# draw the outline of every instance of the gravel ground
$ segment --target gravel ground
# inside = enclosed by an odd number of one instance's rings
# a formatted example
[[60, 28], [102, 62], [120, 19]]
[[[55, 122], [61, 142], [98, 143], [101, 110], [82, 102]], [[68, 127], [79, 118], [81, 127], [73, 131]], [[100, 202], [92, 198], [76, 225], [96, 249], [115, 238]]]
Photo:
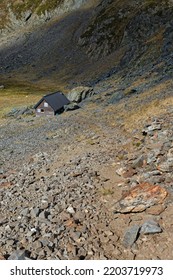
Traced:
[[127, 131], [118, 123], [112, 128], [109, 112], [103, 109], [108, 105], [95, 103], [93, 98], [92, 102], [86, 101], [79, 110], [68, 112], [54, 118], [37, 118], [32, 116], [7, 119], [1, 127], [1, 134], [0, 203], [1, 208], [0, 221], [0, 258], [48, 259], [173, 259], [172, 241], [173, 223], [173, 205], [172, 201], [173, 187], [172, 183], [173, 153], [173, 111], [171, 106], [167, 106], [167, 112], [151, 118], [145, 119], [141, 125], [131, 132]]

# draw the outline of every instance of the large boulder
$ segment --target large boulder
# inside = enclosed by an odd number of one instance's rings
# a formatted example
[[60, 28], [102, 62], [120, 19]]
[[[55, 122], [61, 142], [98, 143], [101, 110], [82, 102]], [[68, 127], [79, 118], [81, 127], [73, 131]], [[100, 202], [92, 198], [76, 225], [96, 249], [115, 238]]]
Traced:
[[68, 98], [70, 102], [74, 102], [78, 103], [85, 99], [86, 98], [91, 96], [94, 95], [94, 92], [92, 87], [88, 87], [78, 86], [80, 87], [73, 88], [71, 91], [67, 96], [67, 98]]

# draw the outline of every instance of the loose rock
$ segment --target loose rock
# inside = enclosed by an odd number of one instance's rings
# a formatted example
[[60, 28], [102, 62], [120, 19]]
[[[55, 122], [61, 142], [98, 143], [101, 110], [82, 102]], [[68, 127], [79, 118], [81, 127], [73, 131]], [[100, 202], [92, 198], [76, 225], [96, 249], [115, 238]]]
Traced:
[[140, 228], [141, 227], [137, 225], [133, 225], [135, 226], [130, 227], [126, 232], [124, 236], [123, 243], [124, 246], [126, 247], [130, 247], [134, 244], [137, 239]]
[[158, 223], [153, 220], [149, 220], [147, 221], [141, 226], [140, 233], [144, 234], [148, 234], [161, 233], [162, 231], [162, 229], [160, 227]]
[[163, 188], [159, 186], [152, 185], [148, 183], [142, 183], [133, 188], [129, 191], [125, 192], [125, 193], [122, 197], [115, 205], [114, 209], [115, 213], [120, 212], [120, 213], [137, 212], [141, 212], [150, 207], [156, 204], [161, 203], [163, 202], [167, 195], [167, 191]]

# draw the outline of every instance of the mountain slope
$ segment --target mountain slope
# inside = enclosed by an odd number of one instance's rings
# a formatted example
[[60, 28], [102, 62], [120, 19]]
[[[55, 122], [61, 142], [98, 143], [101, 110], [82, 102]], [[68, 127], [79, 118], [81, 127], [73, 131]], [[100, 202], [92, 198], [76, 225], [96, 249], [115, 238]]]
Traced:
[[[107, 0], [105, 1], [90, 1], [90, 7], [80, 8], [70, 12], [62, 17], [51, 20], [47, 23], [42, 24], [36, 28], [33, 28], [33, 14], [29, 19], [30, 23], [30, 29], [26, 26], [21, 28], [20, 33], [14, 33], [2, 40], [0, 56], [0, 71], [1, 79], [6, 80], [19, 80], [25, 82], [30, 82], [36, 84], [48, 84], [48, 87], [66, 86], [72, 86], [76, 84], [91, 84], [93, 85], [110, 76], [115, 79], [114, 74], [116, 77], [131, 76], [145, 76], [152, 73], [158, 77], [158, 81], [163, 75], [166, 80], [172, 78], [173, 46], [172, 42], [173, 36], [173, 5], [172, 1], [140, 0], [126, 1], [128, 0], [118, 1]], [[31, 13], [36, 12], [42, 3], [40, 0], [37, 6], [35, 1], [33, 7], [25, 5], [25, 14], [31, 10]], [[71, 5], [72, 1], [59, 1]], [[20, 5], [16, 5], [16, 11], [18, 11]], [[43, 11], [47, 14], [47, 9]]]

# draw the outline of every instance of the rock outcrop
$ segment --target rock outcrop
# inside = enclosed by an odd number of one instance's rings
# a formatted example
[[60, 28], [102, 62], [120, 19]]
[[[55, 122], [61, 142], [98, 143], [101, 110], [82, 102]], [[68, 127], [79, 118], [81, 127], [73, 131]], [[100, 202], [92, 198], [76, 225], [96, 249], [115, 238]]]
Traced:
[[95, 94], [93, 88], [89, 87], [85, 87], [81, 86], [79, 87], [73, 88], [68, 94], [67, 96], [70, 101], [73, 102], [79, 103], [83, 100], [94, 95]]

